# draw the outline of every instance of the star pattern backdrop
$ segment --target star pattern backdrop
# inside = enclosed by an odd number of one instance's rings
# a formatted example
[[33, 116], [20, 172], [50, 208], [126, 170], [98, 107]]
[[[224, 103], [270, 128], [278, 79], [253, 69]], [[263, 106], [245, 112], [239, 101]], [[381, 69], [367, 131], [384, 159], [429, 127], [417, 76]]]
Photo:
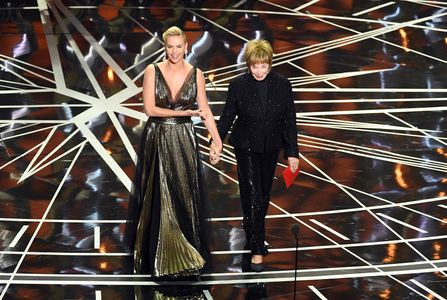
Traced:
[[212, 235], [213, 270], [202, 276], [203, 294], [206, 299], [234, 299], [253, 293], [250, 284], [262, 282], [263, 297], [287, 299], [293, 296], [296, 241], [290, 229], [295, 224], [300, 225], [297, 280], [299, 299], [434, 299], [443, 299], [446, 294], [447, 183], [446, 110], [447, 4], [442, 1], [407, 0], [397, 1], [324, 0], [300, 1], [283, 0], [201, 1], [129, 1], [19, 0], [0, 3], [0, 236], [0, 299], [64, 299], [87, 296], [93, 299], [129, 299], [130, 295], [139, 295], [134, 286], [150, 287], [156, 285], [146, 276], [133, 275], [123, 237], [128, 201], [142, 128], [146, 119], [142, 105], [142, 77], [146, 66], [165, 59], [161, 33], [173, 24], [185, 29], [189, 45], [186, 61], [204, 70], [209, 102], [217, 120], [225, 102], [227, 88], [231, 79], [247, 71], [242, 54], [247, 40], [263, 37], [272, 43], [274, 54], [272, 70], [288, 77], [293, 87], [300, 152], [300, 174], [290, 189], [286, 189], [281, 174], [287, 162], [281, 157], [277, 169], [266, 226], [270, 254], [266, 259], [269, 269], [261, 274], [240, 272], [240, 258], [244, 251], [235, 157], [231, 146], [225, 142], [223, 160], [215, 167], [208, 163], [207, 132], [199, 119], [194, 119], [207, 183]]

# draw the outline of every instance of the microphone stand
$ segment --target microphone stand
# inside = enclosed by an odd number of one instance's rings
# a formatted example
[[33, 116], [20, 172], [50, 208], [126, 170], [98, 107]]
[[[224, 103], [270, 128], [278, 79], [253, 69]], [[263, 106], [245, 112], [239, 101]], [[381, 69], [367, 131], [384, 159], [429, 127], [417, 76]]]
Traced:
[[298, 239], [296, 239], [296, 243], [295, 256], [295, 262], [294, 279], [294, 300], [296, 299], [296, 286], [297, 276], [298, 260]]
[[298, 259], [298, 245], [299, 237], [298, 239], [299, 230], [299, 226], [298, 224], [294, 224], [292, 227], [292, 231], [295, 237], [295, 258], [294, 277], [294, 298], [292, 299], [296, 300], [296, 291], [297, 277]]

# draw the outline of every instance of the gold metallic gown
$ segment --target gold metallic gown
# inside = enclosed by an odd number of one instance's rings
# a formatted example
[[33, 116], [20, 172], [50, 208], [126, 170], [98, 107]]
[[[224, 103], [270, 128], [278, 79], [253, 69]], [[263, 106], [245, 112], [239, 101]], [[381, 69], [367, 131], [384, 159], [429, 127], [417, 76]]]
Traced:
[[[202, 226], [202, 208], [203, 193], [200, 188], [201, 173], [198, 156], [196, 136], [191, 118], [186, 117], [178, 118], [149, 118], [147, 122], [143, 133], [136, 173], [133, 209], [138, 210], [135, 215], [136, 227], [136, 233], [134, 237], [134, 271], [139, 274], [151, 274], [155, 276], [169, 276], [173, 277], [195, 275], [205, 265], [206, 249], [206, 243], [200, 230]], [[158, 107], [180, 110], [192, 109], [196, 101], [197, 89], [195, 67], [191, 70], [177, 95], [172, 96], [166, 81], [159, 68], [155, 64], [155, 100]]]

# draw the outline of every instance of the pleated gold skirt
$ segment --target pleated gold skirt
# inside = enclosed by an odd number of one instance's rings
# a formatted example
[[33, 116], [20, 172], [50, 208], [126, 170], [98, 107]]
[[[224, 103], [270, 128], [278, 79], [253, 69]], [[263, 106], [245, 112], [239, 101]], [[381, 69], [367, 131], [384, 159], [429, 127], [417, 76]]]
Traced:
[[137, 210], [135, 217], [136, 229], [134, 243], [134, 271], [138, 274], [151, 274], [155, 276], [170, 276], [174, 277], [196, 275], [204, 266], [207, 249], [202, 230], [203, 225], [202, 204], [204, 194], [201, 188], [200, 162], [198, 158], [197, 143], [193, 125], [190, 119], [178, 118], [174, 119], [149, 119], [143, 132], [135, 183], [135, 200], [137, 204], [131, 206]]

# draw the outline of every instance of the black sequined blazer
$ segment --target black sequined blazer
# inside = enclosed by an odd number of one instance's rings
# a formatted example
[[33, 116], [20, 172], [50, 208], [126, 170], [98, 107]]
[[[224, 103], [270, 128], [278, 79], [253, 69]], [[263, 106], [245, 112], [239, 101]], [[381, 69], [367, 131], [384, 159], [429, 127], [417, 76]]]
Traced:
[[248, 149], [261, 153], [268, 151], [284, 148], [284, 157], [298, 157], [297, 131], [296, 124], [296, 117], [291, 85], [287, 78], [277, 73], [269, 72], [265, 80], [268, 80], [267, 97], [265, 115], [262, 110], [255, 80], [251, 74], [244, 74], [239, 76], [232, 80], [228, 88], [227, 99], [220, 118], [218, 122], [218, 130], [223, 141], [231, 126], [233, 125], [228, 142], [233, 146], [237, 148]]

